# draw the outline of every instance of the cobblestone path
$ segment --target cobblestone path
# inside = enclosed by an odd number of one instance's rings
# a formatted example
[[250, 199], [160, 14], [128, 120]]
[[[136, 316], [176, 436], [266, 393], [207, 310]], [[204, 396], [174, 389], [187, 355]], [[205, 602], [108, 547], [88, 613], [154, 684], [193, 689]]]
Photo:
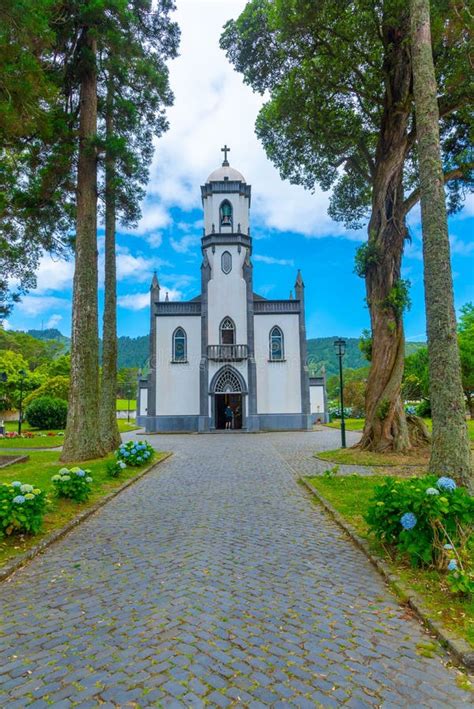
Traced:
[[294, 465], [296, 448], [309, 459], [314, 446], [336, 447], [338, 433], [326, 430], [322, 433], [154, 437], [155, 446], [175, 451], [174, 456], [121, 495], [0, 587], [2, 629], [0, 639], [0, 707], [134, 707], [265, 706], [430, 707], [468, 707], [470, 698], [457, 684], [458, 671], [446, 665], [448, 658], [441, 652], [432, 658], [420, 656], [416, 645], [428, 641], [420, 625], [400, 608], [366, 559], [304, 494], [284, 458], [285, 450]]

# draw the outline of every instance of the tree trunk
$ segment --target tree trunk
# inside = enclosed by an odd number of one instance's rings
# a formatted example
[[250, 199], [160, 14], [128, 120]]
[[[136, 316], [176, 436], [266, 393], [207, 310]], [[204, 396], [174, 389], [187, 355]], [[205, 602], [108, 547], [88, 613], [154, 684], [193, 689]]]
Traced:
[[114, 96], [112, 80], [109, 80], [106, 109], [106, 142], [105, 169], [105, 282], [103, 328], [103, 347], [100, 410], [100, 432], [102, 444], [106, 452], [114, 451], [120, 444], [121, 440], [116, 415], [117, 377], [117, 353], [116, 294], [116, 256], [115, 251], [116, 219], [115, 180], [115, 157], [111, 154], [110, 143], [114, 133], [113, 115], [114, 105]]
[[420, 178], [424, 268], [425, 302], [427, 326], [431, 409], [433, 424], [432, 445], [429, 470], [437, 474], [446, 473], [452, 475], [462, 484], [474, 491], [474, 482], [465, 416], [465, 409], [456, 326], [444, 186], [439, 137], [439, 118], [436, 81], [432, 54], [429, 0], [410, 0], [411, 20], [411, 40]]
[[91, 459], [103, 456], [98, 423], [99, 408], [98, 403], [99, 378], [98, 359], [98, 317], [97, 248], [96, 237], [97, 215], [97, 155], [94, 143], [97, 129], [97, 78], [95, 61], [96, 53], [96, 40], [84, 29], [82, 39], [85, 48], [80, 93], [79, 153], [77, 179], [77, 208], [75, 266], [73, 293], [71, 359], [71, 379], [67, 423], [61, 460], [65, 462]]
[[375, 163], [376, 167], [373, 181], [371, 218], [369, 224], [365, 268], [367, 302], [370, 310], [372, 337], [372, 357], [366, 392], [366, 420], [360, 448], [376, 451], [405, 451], [412, 447], [400, 392], [404, 365], [403, 303], [399, 301], [403, 293], [403, 283], [400, 279], [404, 241], [407, 234], [403, 201], [403, 168], [407, 145], [407, 130], [410, 113], [411, 67], [409, 51], [405, 41], [409, 31], [408, 18], [402, 19], [398, 28], [384, 27], [384, 41], [386, 48], [385, 74], [386, 80], [382, 122]]

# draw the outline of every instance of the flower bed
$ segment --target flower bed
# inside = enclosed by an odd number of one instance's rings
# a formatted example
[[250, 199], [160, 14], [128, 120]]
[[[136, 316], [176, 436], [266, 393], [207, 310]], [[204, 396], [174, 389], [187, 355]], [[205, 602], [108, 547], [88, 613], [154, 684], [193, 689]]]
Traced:
[[139, 466], [151, 461], [153, 459], [155, 452], [152, 446], [146, 441], [140, 442], [130, 441], [126, 443], [122, 443], [116, 452], [116, 457], [120, 460], [124, 461], [128, 466]]
[[426, 476], [418, 479], [398, 480], [386, 478], [383, 484], [375, 488], [374, 495], [365, 517], [370, 531], [380, 541], [399, 556], [406, 557], [412, 565], [433, 568], [446, 573], [446, 582], [453, 593], [474, 594], [474, 500], [465, 489], [458, 487], [451, 477]]
[[0, 485], [0, 536], [8, 536], [16, 532], [24, 532], [32, 534], [36, 534], [41, 528], [47, 504], [47, 497], [45, 492], [40, 489], [28, 484], [24, 484], [19, 481], [14, 481], [10, 483], [4, 483]]
[[78, 467], [69, 469], [65, 468], [60, 469], [58, 474], [53, 475], [51, 479], [57, 496], [71, 499], [77, 502], [84, 502], [89, 498], [92, 489], [91, 485], [93, 480], [88, 469], [84, 470]]

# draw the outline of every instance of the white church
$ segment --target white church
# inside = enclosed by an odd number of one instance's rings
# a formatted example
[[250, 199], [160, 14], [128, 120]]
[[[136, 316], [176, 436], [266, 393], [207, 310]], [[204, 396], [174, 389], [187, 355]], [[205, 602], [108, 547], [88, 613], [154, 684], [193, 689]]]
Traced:
[[254, 432], [264, 430], [309, 430], [315, 420], [326, 421], [327, 413], [324, 377], [308, 378], [305, 315], [305, 287], [299, 270], [293, 295], [287, 300], [269, 300], [253, 292], [252, 240], [250, 226], [251, 187], [240, 172], [229, 165], [226, 146], [222, 165], [211, 173], [201, 190], [204, 213], [204, 226], [202, 240], [201, 294], [186, 302], [172, 302], [162, 298], [157, 275], [153, 277], [150, 293], [150, 367], [148, 375], [139, 380], [137, 422], [149, 432], [207, 432], [224, 428], [231, 415], [230, 428]]

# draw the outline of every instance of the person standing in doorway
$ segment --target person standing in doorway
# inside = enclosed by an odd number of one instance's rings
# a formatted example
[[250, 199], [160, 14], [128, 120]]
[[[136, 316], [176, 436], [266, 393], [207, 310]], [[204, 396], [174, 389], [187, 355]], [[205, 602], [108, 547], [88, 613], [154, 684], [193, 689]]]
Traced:
[[225, 420], [225, 426], [226, 430], [230, 430], [232, 428], [233, 416], [233, 412], [230, 406], [228, 405], [227, 405], [224, 412]]

